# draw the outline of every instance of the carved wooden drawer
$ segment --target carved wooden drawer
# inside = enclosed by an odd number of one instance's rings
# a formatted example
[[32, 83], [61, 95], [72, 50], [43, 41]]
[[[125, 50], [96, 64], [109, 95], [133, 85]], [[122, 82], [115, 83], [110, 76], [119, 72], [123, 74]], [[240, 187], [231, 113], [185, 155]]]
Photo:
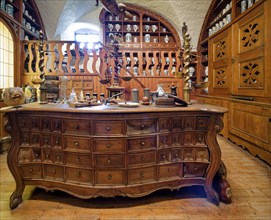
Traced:
[[196, 130], [207, 130], [209, 125], [209, 117], [198, 116], [197, 118], [196, 116]]
[[50, 132], [51, 130], [51, 119], [49, 118], [41, 118], [41, 130], [45, 132]]
[[29, 146], [30, 142], [29, 132], [21, 132], [21, 134], [20, 145], [25, 146]]
[[152, 119], [144, 120], [140, 119], [138, 120], [131, 120], [127, 121], [127, 134], [130, 135], [148, 134], [154, 133], [157, 132], [156, 119]]
[[182, 161], [183, 157], [182, 150], [182, 148], [173, 148], [171, 152], [171, 161], [173, 162], [177, 162]]
[[128, 172], [128, 184], [130, 185], [134, 184], [138, 184], [148, 182], [152, 182], [156, 181], [156, 168], [155, 166], [151, 166], [151, 167], [140, 168], [136, 169], [129, 169]]
[[148, 136], [150, 137], [138, 138], [128, 138], [127, 141], [128, 151], [146, 150], [156, 149], [157, 143], [157, 137], [155, 136]]
[[75, 153], [65, 152], [64, 159], [66, 165], [73, 165], [79, 167], [86, 167], [90, 168], [92, 163], [91, 162], [91, 155], [89, 154], [81, 154]]
[[190, 163], [188, 162], [183, 164], [184, 168], [183, 173], [184, 171], [184, 177], [204, 177], [205, 173], [206, 170], [209, 164], [207, 163]]
[[41, 126], [40, 123], [40, 117], [31, 117], [30, 120], [30, 130], [33, 131], [40, 131]]
[[41, 137], [40, 139], [40, 133], [30, 133], [30, 145], [33, 146], [40, 146], [40, 141]]
[[62, 166], [52, 165], [44, 165], [44, 177], [45, 179], [54, 180], [63, 181], [64, 175], [64, 168]]
[[29, 129], [28, 118], [29, 117], [25, 117], [21, 116], [23, 117], [18, 117], [18, 126], [20, 130], [28, 130]]
[[69, 167], [65, 167], [65, 174], [67, 182], [72, 182], [80, 184], [92, 184], [93, 182], [92, 174], [92, 170], [84, 169], [75, 168]]
[[51, 141], [51, 135], [49, 134], [42, 134], [41, 139], [41, 146], [46, 147], [50, 146], [51, 147], [52, 146]]
[[194, 161], [194, 148], [192, 147], [186, 147], [188, 148], [183, 148], [183, 160], [186, 161]]
[[52, 137], [52, 146], [55, 148], [62, 148], [62, 136], [57, 134], [53, 134]]
[[90, 122], [86, 120], [69, 120], [65, 119], [63, 124], [64, 128], [64, 133], [78, 134], [83, 135], [90, 135], [91, 129]]
[[20, 148], [18, 156], [18, 164], [29, 163], [32, 159], [31, 160], [32, 156], [32, 149], [30, 148]]
[[179, 164], [175, 164], [163, 165], [158, 166], [158, 170], [159, 176], [158, 175], [159, 180], [163, 180], [166, 179], [166, 180], [174, 178], [178, 178], [178, 179], [183, 177], [182, 166], [182, 165], [180, 162]]
[[52, 153], [52, 157], [53, 163], [59, 164], [63, 164], [63, 156], [64, 158], [63, 153], [63, 151], [58, 149], [53, 149]]
[[183, 126], [184, 130], [194, 130], [195, 128], [195, 118], [192, 116], [185, 116], [183, 120]]
[[203, 132], [196, 132], [195, 135], [195, 144], [198, 146], [206, 146], [205, 137], [205, 133]]
[[64, 139], [64, 148], [66, 148], [68, 150], [77, 150], [90, 151], [90, 138], [83, 137], [69, 136], [65, 136]]
[[184, 145], [194, 145], [194, 141], [195, 143], [194, 138], [194, 133], [192, 132], [184, 132], [184, 138], [183, 136]]
[[156, 162], [156, 152], [152, 151], [153, 152], [136, 153], [130, 154], [128, 156], [128, 165], [130, 166], [145, 165], [149, 164], [147, 165], [155, 164]]
[[182, 127], [183, 121], [183, 117], [174, 117], [172, 120], [172, 130], [175, 131], [179, 131], [184, 129], [182, 129], [183, 125]]
[[195, 148], [195, 158], [196, 156], [195, 160], [197, 161], [208, 162], [209, 160], [209, 152], [207, 148]]
[[159, 137], [159, 144], [158, 148], [167, 148], [171, 146], [171, 135], [169, 134], [160, 134]]
[[159, 131], [162, 132], [167, 132], [171, 130], [171, 118], [159, 118], [159, 122], [158, 123], [159, 127]]
[[93, 151], [96, 152], [125, 152], [125, 139], [123, 138], [115, 138], [109, 137], [111, 138], [94, 138], [93, 141]]
[[57, 132], [61, 132], [62, 130], [62, 119], [56, 118], [52, 118], [52, 131]]
[[124, 133], [124, 121], [120, 121], [116, 120], [117, 121], [111, 120], [113, 121], [108, 120], [110, 121], [95, 121], [93, 122], [94, 130], [94, 135], [106, 136], [117, 135], [123, 135]]
[[115, 155], [95, 155], [93, 156], [94, 162], [94, 167], [99, 168], [107, 167], [116, 168], [124, 168], [125, 166], [125, 155], [119, 155], [113, 154]]
[[28, 165], [23, 165], [21, 166], [23, 178], [29, 179], [27, 178], [34, 179], [41, 179], [42, 177], [42, 168], [41, 164], [26, 164]]
[[124, 185], [125, 183], [125, 172], [122, 170], [97, 170], [99, 171], [95, 171], [95, 185], [109, 185], [107, 186], [114, 185]]
[[170, 162], [170, 150], [168, 149], [164, 149], [162, 150], [158, 150], [157, 155], [157, 162], [160, 163], [166, 163]]
[[45, 148], [42, 149], [43, 154], [42, 152], [43, 157], [43, 161], [47, 163], [52, 163], [53, 161], [53, 157], [52, 148], [47, 147]]
[[175, 132], [171, 134], [171, 146], [174, 147], [179, 147], [183, 145], [183, 133], [179, 132]]
[[32, 148], [32, 161], [35, 162], [41, 162], [42, 160], [42, 153], [41, 148]]

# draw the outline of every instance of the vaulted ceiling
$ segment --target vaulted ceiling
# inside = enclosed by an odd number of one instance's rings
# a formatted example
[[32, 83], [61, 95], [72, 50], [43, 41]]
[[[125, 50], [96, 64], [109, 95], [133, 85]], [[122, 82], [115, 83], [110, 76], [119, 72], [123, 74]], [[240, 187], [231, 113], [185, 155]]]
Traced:
[[[101, 2], [97, 7], [96, 4], [96, 0], [35, 0], [43, 20], [47, 35], [49, 40], [55, 40], [60, 39], [60, 35], [68, 28], [68, 26], [75, 22], [87, 22], [99, 26], [99, 14], [102, 8]], [[188, 30], [192, 38], [192, 47], [196, 49], [199, 34], [206, 14], [212, 0], [118, 0], [119, 3], [129, 3], [139, 5], [154, 11], [164, 17], [173, 24], [173, 25], [180, 34], [183, 21], [187, 24], [189, 29]]]

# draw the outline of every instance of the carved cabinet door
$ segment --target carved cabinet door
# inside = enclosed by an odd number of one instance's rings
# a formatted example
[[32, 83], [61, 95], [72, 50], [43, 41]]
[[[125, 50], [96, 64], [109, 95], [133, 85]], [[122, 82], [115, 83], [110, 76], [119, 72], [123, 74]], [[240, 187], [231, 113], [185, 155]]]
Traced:
[[270, 96], [271, 87], [270, 82], [271, 73], [270, 72], [270, 49], [269, 45], [271, 40], [270, 37], [270, 15], [267, 10], [268, 10], [267, 3], [265, 3], [256, 8], [233, 25], [233, 78], [233, 94], [236, 95], [252, 96], [265, 97]]
[[231, 35], [231, 27], [227, 28], [227, 29], [215, 36], [210, 40], [209, 47], [209, 71], [209, 77], [211, 84], [210, 83], [209, 93], [210, 95], [215, 94], [229, 94], [231, 91]]

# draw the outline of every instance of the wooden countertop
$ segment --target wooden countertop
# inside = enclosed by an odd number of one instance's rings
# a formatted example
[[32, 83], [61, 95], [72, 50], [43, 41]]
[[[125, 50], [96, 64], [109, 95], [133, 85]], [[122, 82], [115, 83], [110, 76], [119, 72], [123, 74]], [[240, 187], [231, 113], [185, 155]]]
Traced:
[[23, 111], [35, 111], [58, 112], [81, 113], [110, 113], [110, 114], [114, 113], [118, 114], [119, 113], [136, 113], [145, 112], [143, 113], [152, 112], [171, 112], [194, 111], [204, 111], [211, 112], [224, 113], [228, 111], [228, 109], [212, 105], [199, 103], [193, 103], [185, 107], [178, 106], [172, 107], [158, 107], [153, 104], [148, 106], [140, 104], [138, 107], [121, 107], [116, 104], [111, 104], [95, 106], [85, 107], [80, 107], [74, 108], [69, 106], [68, 104], [56, 103], [40, 104], [36, 102], [33, 103], [25, 104], [18, 107], [10, 107], [0, 108], [0, 112]]

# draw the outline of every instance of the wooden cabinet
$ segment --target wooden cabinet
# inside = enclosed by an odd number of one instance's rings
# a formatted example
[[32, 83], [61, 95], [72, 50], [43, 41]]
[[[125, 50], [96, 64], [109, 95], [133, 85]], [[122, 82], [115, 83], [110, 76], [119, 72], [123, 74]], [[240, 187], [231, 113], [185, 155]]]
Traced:
[[[111, 110], [110, 106], [98, 106], [94, 109], [73, 109], [64, 104], [47, 104], [41, 109], [38, 103], [30, 103], [16, 110], [10, 109], [5, 111], [8, 121], [5, 128], [11, 135], [13, 140], [8, 156], [8, 164], [17, 184], [16, 190], [11, 197], [10, 208], [16, 208], [22, 200], [22, 194], [25, 186], [29, 184], [50, 189], [59, 189], [81, 198], [89, 198], [99, 196], [112, 196], [121, 195], [135, 197], [139, 197], [164, 188], [177, 189], [183, 186], [194, 185], [204, 185], [208, 201], [218, 204], [219, 200], [218, 192], [213, 187], [213, 179], [222, 162], [220, 150], [216, 140], [216, 134], [222, 127], [221, 118], [227, 109], [205, 105], [195, 105], [185, 108], [156, 108], [152, 106], [141, 106], [135, 109], [122, 108]], [[56, 130], [53, 125], [56, 120], [59, 126]]]
[[[208, 54], [208, 72], [210, 84], [208, 95], [201, 95], [197, 97], [199, 101], [218, 105], [229, 108], [230, 112], [225, 114], [223, 135], [244, 148], [248, 149], [254, 156], [258, 156], [270, 164], [271, 162], [271, 143], [270, 139], [271, 135], [270, 124], [271, 112], [271, 66], [270, 61], [271, 51], [270, 47], [271, 35], [271, 1], [251, 1], [255, 4], [243, 6], [245, 1], [232, 1], [231, 18], [231, 22], [219, 29], [214, 33], [208, 34], [208, 24], [213, 24], [214, 16], [219, 16], [218, 5], [229, 1], [213, 1], [205, 19], [205, 22], [202, 29], [199, 44], [199, 51], [201, 54], [203, 45], [208, 45], [208, 51], [203, 53]], [[200, 72], [205, 70], [199, 65]]]
[[39, 31], [42, 30], [45, 35], [46, 37], [46, 35], [43, 23], [40, 15], [38, 9], [34, 0], [23, 0], [19, 1], [1, 0], [1, 7], [0, 14], [3, 19], [9, 23], [19, 37], [19, 40], [25, 40], [23, 39], [29, 40], [38, 39], [39, 35]]

